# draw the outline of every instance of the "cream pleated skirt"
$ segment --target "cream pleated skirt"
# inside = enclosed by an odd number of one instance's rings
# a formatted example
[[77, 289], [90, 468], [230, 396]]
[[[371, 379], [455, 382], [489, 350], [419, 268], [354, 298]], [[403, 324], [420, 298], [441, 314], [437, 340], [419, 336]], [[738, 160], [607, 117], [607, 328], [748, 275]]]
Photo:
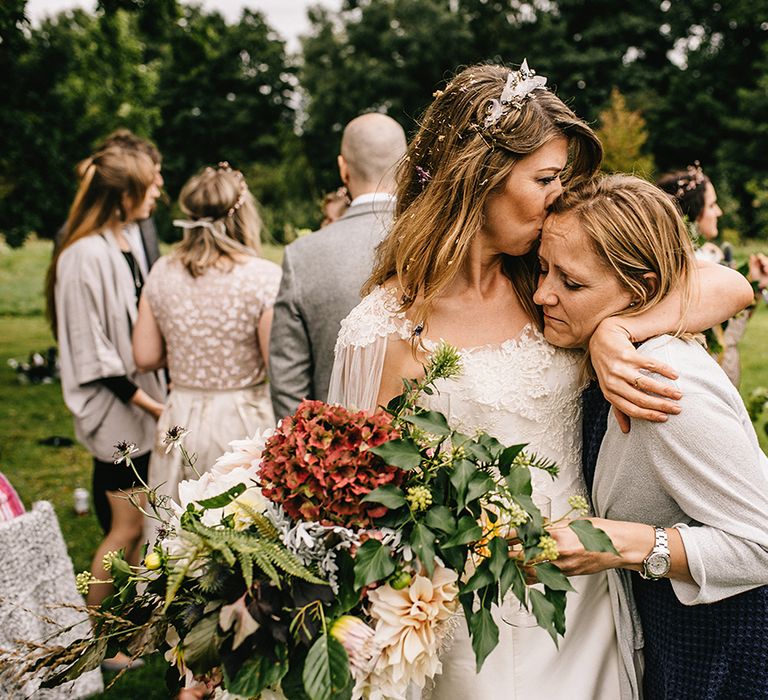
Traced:
[[158, 423], [155, 441], [149, 467], [149, 485], [161, 493], [177, 500], [179, 481], [197, 478], [195, 472], [183, 463], [180, 450], [174, 449], [168, 452], [163, 440], [168, 430], [174, 426], [181, 426], [190, 432], [181, 442], [190, 455], [196, 455], [195, 468], [200, 474], [210, 470], [217, 458], [229, 449], [228, 443], [253, 435], [256, 431], [274, 427], [275, 422], [267, 383], [242, 389], [232, 390], [205, 390], [180, 387], [173, 387]]

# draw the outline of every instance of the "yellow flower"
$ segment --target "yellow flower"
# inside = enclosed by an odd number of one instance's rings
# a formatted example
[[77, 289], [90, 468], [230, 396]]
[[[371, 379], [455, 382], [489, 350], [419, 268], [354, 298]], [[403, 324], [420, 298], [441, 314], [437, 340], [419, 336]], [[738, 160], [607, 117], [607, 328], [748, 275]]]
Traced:
[[147, 554], [144, 560], [144, 566], [149, 570], [155, 570], [159, 569], [162, 564], [162, 560], [160, 555], [157, 552], [153, 551]]

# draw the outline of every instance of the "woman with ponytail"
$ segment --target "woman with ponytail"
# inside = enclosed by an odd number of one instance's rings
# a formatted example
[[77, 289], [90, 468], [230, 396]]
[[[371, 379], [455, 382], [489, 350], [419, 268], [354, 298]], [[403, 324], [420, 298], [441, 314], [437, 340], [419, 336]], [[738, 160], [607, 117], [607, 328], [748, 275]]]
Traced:
[[[156, 420], [160, 413], [165, 390], [163, 378], [154, 372], [139, 373], [132, 357], [131, 334], [144, 281], [135, 251], [122, 231], [127, 224], [148, 217], [159, 194], [155, 166], [148, 154], [112, 146], [99, 152], [84, 163], [83, 175], [68, 217], [65, 234], [48, 270], [46, 289], [48, 315], [59, 346], [62, 389], [66, 405], [73, 415], [77, 437], [94, 458], [93, 490], [95, 511], [106, 536], [95, 553], [91, 571], [100, 581], [110, 577], [102, 566], [105, 553], [124, 549], [127, 561], [138, 564], [143, 521], [140, 513], [124, 495], [140, 484], [133, 471], [124, 464], [114, 464], [115, 443], [124, 442], [133, 446], [132, 460], [141, 479], [146, 479]], [[91, 585], [87, 603], [97, 605], [111, 590], [110, 584]], [[137, 493], [133, 496], [140, 501], [144, 496]]]
[[188, 453], [197, 455], [195, 468], [200, 474], [210, 469], [216, 458], [228, 449], [228, 443], [275, 425], [266, 382], [266, 370], [272, 309], [282, 275], [278, 265], [259, 257], [261, 223], [256, 204], [241, 173], [224, 163], [206, 168], [187, 182], [180, 193], [180, 207], [188, 219], [173, 222], [185, 232], [174, 254], [159, 259], [149, 275], [133, 337], [135, 363], [146, 371], [167, 366], [173, 387], [158, 425], [149, 483], [160, 492], [177, 499], [179, 482], [196, 475], [183, 464], [179, 450], [168, 450], [163, 441], [169, 429], [180, 426], [190, 432], [184, 441]]

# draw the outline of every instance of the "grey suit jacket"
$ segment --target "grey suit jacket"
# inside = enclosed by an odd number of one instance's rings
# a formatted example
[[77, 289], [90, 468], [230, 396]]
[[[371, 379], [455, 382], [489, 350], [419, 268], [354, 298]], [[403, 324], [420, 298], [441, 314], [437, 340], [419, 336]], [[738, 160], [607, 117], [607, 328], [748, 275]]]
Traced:
[[334, 347], [341, 322], [360, 301], [360, 289], [370, 274], [376, 248], [391, 227], [394, 201], [358, 204], [352, 207], [339, 220], [287, 246], [284, 253], [282, 280], [275, 304], [270, 343], [269, 374], [271, 395], [275, 416], [278, 420], [292, 413], [303, 398], [326, 400], [334, 358]]

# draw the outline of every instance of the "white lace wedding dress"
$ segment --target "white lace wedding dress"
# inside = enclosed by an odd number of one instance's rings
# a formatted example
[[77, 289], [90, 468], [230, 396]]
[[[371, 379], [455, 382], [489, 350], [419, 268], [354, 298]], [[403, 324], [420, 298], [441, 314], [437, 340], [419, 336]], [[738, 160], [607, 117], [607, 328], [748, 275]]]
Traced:
[[[527, 442], [530, 451], [558, 462], [561, 474], [553, 481], [545, 472], [534, 472], [534, 495], [549, 497], [554, 518], [568, 511], [568, 496], [586, 493], [580, 470], [580, 446], [579, 355], [551, 347], [531, 324], [517, 337], [501, 344], [461, 349], [463, 372], [458, 378], [438, 382], [439, 394], [429, 399], [429, 407], [447, 414], [452, 427], [468, 433], [481, 428], [507, 445]], [[501, 618], [511, 619], [508, 609], [494, 615], [499, 626], [499, 643], [477, 675], [475, 671], [475, 659], [464, 620], [457, 626], [451, 646], [441, 655], [442, 672], [423, 694], [435, 700], [466, 700], [470, 698], [517, 700], [539, 698], [549, 700], [614, 700], [620, 697], [618, 648], [605, 573], [570, 579], [577, 592], [568, 594], [565, 637], [557, 649], [548, 634], [539, 627], [506, 624]], [[387, 341], [392, 336], [410, 339], [413, 326], [398, 309], [397, 299], [392, 291], [379, 288], [362, 300], [341, 325], [328, 400], [367, 410], [375, 410]], [[435, 343], [422, 339], [428, 351]], [[513, 601], [505, 601], [505, 609], [517, 604]]]

